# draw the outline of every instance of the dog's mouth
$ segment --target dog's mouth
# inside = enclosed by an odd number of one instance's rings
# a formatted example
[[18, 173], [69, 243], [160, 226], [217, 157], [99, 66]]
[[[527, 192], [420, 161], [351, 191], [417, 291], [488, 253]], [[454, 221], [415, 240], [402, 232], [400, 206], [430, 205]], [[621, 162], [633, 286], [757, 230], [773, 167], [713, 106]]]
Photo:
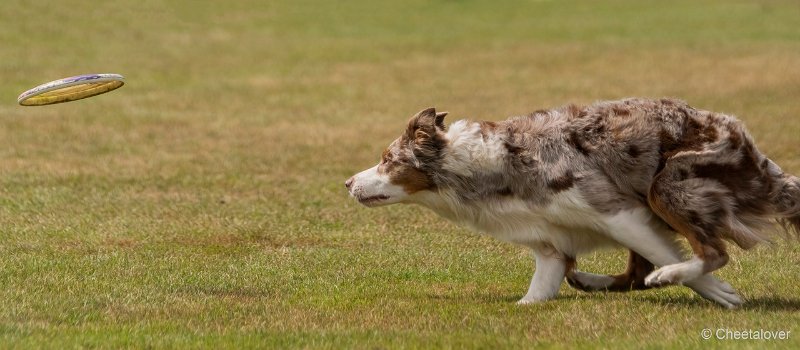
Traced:
[[360, 203], [364, 205], [369, 206], [375, 205], [390, 198], [389, 196], [385, 195], [374, 195], [376, 196], [362, 197], [357, 197], [357, 199]]

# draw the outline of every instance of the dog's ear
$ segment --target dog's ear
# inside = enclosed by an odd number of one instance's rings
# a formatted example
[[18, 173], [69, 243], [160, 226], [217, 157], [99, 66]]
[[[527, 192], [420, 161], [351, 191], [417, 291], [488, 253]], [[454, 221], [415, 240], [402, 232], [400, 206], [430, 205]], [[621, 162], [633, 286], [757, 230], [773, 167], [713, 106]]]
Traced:
[[435, 113], [435, 126], [443, 130], [445, 129], [444, 120], [445, 117], [447, 116], [448, 112], [444, 111], [446, 112], [441, 112]]
[[435, 134], [437, 130], [441, 131], [445, 131], [444, 119], [448, 112], [436, 112], [435, 108], [431, 107], [423, 110], [419, 112], [409, 120], [408, 129], [408, 137], [415, 138], [420, 135], [418, 132], [424, 133], [428, 136]]
[[445, 130], [444, 119], [448, 112], [443, 112], [437, 113], [434, 108], [428, 108], [421, 111], [409, 120], [408, 127], [405, 136], [406, 140], [411, 143], [413, 153], [417, 159], [434, 159], [438, 157], [441, 151], [446, 146], [446, 141], [443, 133]]

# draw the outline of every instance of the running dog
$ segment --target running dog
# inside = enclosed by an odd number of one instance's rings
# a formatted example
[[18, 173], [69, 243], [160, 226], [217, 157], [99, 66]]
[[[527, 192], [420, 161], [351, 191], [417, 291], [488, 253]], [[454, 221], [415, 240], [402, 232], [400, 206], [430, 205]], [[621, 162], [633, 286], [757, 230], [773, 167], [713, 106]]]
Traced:
[[[565, 276], [571, 286], [586, 291], [626, 291], [681, 284], [729, 309], [742, 305], [742, 300], [731, 286], [710, 274], [727, 263], [726, 240], [746, 249], [770, 239], [769, 228], [780, 222], [787, 233], [797, 234], [800, 229], [800, 179], [782, 171], [779, 166], [759, 152], [741, 122], [732, 116], [696, 109], [677, 99], [629, 99], [600, 102], [584, 107], [570, 105], [500, 122], [462, 120], [445, 127], [446, 112], [437, 113], [434, 108], [425, 109], [411, 118], [403, 134], [384, 151], [379, 164], [348, 179], [345, 184], [351, 196], [367, 207], [410, 202], [427, 207], [448, 219], [494, 237], [533, 249], [536, 269], [528, 290], [518, 304], [541, 302], [555, 297]], [[630, 250], [628, 269], [619, 275], [593, 274], [576, 270], [576, 256], [604, 246], [621, 246]], [[694, 255], [685, 260], [678, 237], [686, 238]]]

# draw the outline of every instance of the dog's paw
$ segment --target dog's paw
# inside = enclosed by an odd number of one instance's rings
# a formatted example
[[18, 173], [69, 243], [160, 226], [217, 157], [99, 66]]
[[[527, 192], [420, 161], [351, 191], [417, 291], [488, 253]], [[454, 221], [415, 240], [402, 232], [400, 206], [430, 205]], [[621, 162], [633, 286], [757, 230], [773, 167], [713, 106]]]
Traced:
[[658, 269], [649, 274], [645, 279], [645, 285], [651, 287], [658, 287], [676, 284], [680, 284], [686, 281], [685, 267], [681, 264], [674, 264], [665, 266]]
[[524, 297], [516, 302], [516, 305], [520, 305], [524, 306], [525, 305], [529, 305], [541, 303], [546, 301], [548, 299], [544, 299], [530, 298]]
[[679, 263], [663, 266], [649, 274], [645, 279], [645, 285], [652, 287], [654, 287], [677, 284], [683, 284], [686, 282], [700, 278], [704, 274], [703, 270], [705, 263], [703, 260], [695, 256], [692, 259]]
[[729, 309], [733, 309], [737, 308], [743, 304], [743, 301], [734, 288], [729, 284], [716, 278], [709, 274], [707, 274], [684, 284], [692, 289], [704, 298], [715, 302]]
[[523, 297], [523, 298], [516, 302], [517, 305], [528, 305], [542, 303], [555, 298], [557, 296], [554, 294], [550, 294], [532, 293], [534, 294], [529, 293]]

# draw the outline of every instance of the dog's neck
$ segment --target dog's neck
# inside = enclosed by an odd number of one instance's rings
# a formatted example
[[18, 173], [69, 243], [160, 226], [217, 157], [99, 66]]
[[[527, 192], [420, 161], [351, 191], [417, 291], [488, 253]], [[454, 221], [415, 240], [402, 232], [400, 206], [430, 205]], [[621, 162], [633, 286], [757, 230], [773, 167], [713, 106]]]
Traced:
[[470, 205], [473, 199], [480, 199], [485, 195], [469, 184], [475, 181], [481, 182], [485, 181], [492, 182], [491, 178], [499, 178], [498, 169], [505, 169], [505, 161], [508, 151], [495, 123], [461, 120], [452, 124], [446, 132], [447, 146], [443, 151], [441, 169], [437, 172], [435, 181], [438, 187], [432, 192], [422, 193], [414, 196], [413, 202], [424, 206], [451, 220], [459, 221], [465, 218], [474, 216], [477, 209]]
[[448, 144], [443, 152], [442, 161], [442, 170], [463, 177], [472, 177], [502, 168], [507, 150], [501, 136], [497, 131], [493, 123], [475, 122], [461, 120], [452, 124], [445, 134]]

